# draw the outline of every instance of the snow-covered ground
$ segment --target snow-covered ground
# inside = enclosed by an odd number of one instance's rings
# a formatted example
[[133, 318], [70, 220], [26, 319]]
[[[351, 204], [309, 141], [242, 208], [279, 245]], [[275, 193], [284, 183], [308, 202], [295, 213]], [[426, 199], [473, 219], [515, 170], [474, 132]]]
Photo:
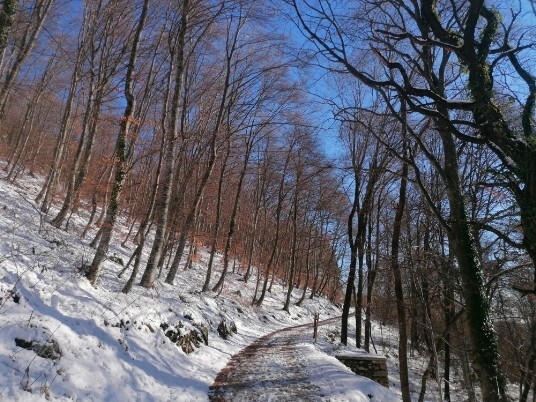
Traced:
[[[148, 290], [137, 286], [127, 295], [120, 292], [129, 273], [119, 280], [116, 274], [123, 268], [113, 261], [107, 260], [97, 288], [92, 287], [79, 269], [91, 260], [94, 251], [88, 247], [90, 236], [84, 240], [78, 238], [86, 221], [74, 215], [68, 232], [56, 229], [44, 220], [33, 201], [39, 186], [39, 180], [29, 178], [16, 187], [0, 180], [0, 400], [26, 401], [39, 400], [118, 401], [182, 401], [207, 400], [208, 387], [233, 355], [259, 337], [279, 328], [312, 322], [314, 313], [319, 312], [322, 319], [340, 315], [340, 309], [322, 298], [306, 299], [302, 307], [292, 306], [289, 313], [282, 310], [283, 288], [277, 283], [260, 308], [251, 306], [255, 278], [245, 285], [240, 273], [230, 274], [220, 295], [199, 292], [203, 282], [208, 255], [202, 250], [192, 269], [180, 272], [174, 286], [159, 281], [155, 289]], [[208, 328], [208, 345], [202, 344], [188, 355], [165, 335], [174, 326], [182, 327], [175, 331], [201, 333], [195, 328]], [[318, 383], [327, 399], [355, 383], [337, 382], [337, 377], [324, 382], [318, 373]], [[223, 319], [236, 322], [237, 333], [225, 340], [219, 336], [217, 329]], [[109, 252], [126, 262], [132, 250], [118, 247], [124, 233], [120, 232]], [[321, 360], [320, 346], [316, 346], [317, 358]], [[296, 290], [293, 296], [296, 301], [302, 291]], [[219, 274], [219, 261], [214, 277]], [[352, 395], [350, 387], [345, 392]]]
[[[15, 186], [0, 179], [0, 401], [76, 400], [81, 401], [207, 401], [209, 388], [220, 370], [226, 366], [232, 356], [258, 338], [278, 329], [312, 322], [315, 311], [323, 319], [340, 316], [342, 310], [323, 298], [306, 299], [301, 308], [291, 305], [290, 314], [282, 310], [284, 289], [276, 282], [261, 307], [250, 306], [255, 286], [255, 276], [246, 284], [243, 280], [243, 272], [229, 273], [222, 294], [201, 293], [208, 259], [207, 251], [201, 249], [191, 269], [179, 273], [173, 286], [158, 281], [156, 288], [150, 290], [137, 286], [127, 295], [120, 292], [130, 272], [119, 278], [120, 264], [107, 259], [97, 288], [92, 287], [82, 274], [81, 267], [91, 261], [94, 251], [88, 245], [95, 228], [83, 239], [79, 239], [88, 216], [82, 211], [71, 218], [68, 232], [56, 229], [46, 222], [33, 201], [42, 179], [28, 177]], [[301, 338], [299, 346], [316, 363], [309, 375], [325, 401], [362, 401], [362, 395], [387, 395], [384, 388], [352, 373], [331, 356], [356, 350], [351, 327], [348, 346], [339, 345], [340, 329], [337, 319], [336, 323], [319, 327], [319, 341], [314, 346], [306, 336]], [[398, 338], [396, 329], [374, 323], [372, 331], [378, 353], [387, 356], [390, 389], [400, 397], [397, 351]], [[409, 358], [411, 400], [417, 400], [428, 357], [415, 354]], [[165, 335], [171, 330], [184, 334], [190, 332], [199, 335], [208, 329], [208, 346], [201, 340], [189, 355]], [[119, 225], [109, 253], [127, 262], [134, 246], [131, 242], [126, 249], [119, 246], [126, 235], [124, 226]], [[441, 401], [441, 395], [436, 378], [428, 378], [425, 401]], [[467, 399], [457, 373], [451, 384], [451, 400], [455, 402]], [[217, 333], [221, 321], [235, 322], [238, 332], [225, 340]], [[213, 279], [219, 278], [222, 258], [217, 258]], [[328, 367], [338, 367], [327, 376], [322, 369]], [[301, 296], [301, 289], [293, 292], [294, 302]], [[517, 387], [511, 383], [510, 388], [513, 398], [517, 393]], [[276, 364], [268, 370], [277, 370]]]

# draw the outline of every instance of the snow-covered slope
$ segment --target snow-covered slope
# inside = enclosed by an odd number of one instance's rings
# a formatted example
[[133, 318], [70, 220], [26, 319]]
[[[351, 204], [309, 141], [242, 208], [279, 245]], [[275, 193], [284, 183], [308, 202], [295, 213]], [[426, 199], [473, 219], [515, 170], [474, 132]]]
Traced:
[[[254, 279], [245, 284], [240, 273], [230, 273], [221, 295], [199, 292], [203, 282], [208, 255], [203, 250], [191, 270], [180, 271], [174, 287], [159, 281], [155, 289], [148, 290], [137, 286], [127, 295], [120, 292], [126, 278], [118, 279], [117, 274], [122, 268], [118, 263], [107, 260], [97, 288], [92, 287], [79, 269], [92, 258], [93, 252], [87, 245], [89, 241], [79, 239], [84, 221], [73, 215], [68, 233], [54, 228], [45, 221], [32, 201], [38, 188], [38, 179], [28, 179], [17, 187], [0, 180], [0, 400], [147, 401], [182, 401], [207, 400], [208, 388], [232, 355], [260, 336], [282, 327], [312, 322], [314, 313], [318, 311], [323, 319], [340, 315], [340, 309], [322, 298], [307, 299], [302, 307], [292, 306], [289, 313], [282, 310], [283, 288], [276, 283], [261, 308], [250, 306], [255, 284]], [[192, 333], [198, 346], [189, 355], [168, 337], [170, 330], [183, 334]], [[224, 340], [217, 331], [222, 321], [236, 324], [237, 333]], [[109, 253], [127, 261], [132, 250], [112, 247]], [[338, 384], [328, 383], [325, 395]], [[296, 301], [301, 292], [296, 290], [294, 296]], [[208, 346], [204, 341], [208, 329]]]

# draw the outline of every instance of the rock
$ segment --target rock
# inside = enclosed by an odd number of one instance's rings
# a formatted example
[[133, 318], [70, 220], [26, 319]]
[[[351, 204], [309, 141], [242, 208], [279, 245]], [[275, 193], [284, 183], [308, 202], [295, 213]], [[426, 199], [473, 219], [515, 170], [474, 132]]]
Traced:
[[200, 347], [202, 343], [208, 346], [208, 328], [200, 324], [187, 324], [192, 327], [187, 329], [181, 321], [176, 326], [172, 327], [164, 323], [159, 326], [164, 330], [165, 334], [171, 341], [182, 349], [184, 353], [188, 354], [192, 353], [195, 349]]
[[124, 262], [121, 257], [120, 257], [116, 254], [112, 255], [114, 256], [109, 256], [108, 259], [113, 262], [120, 265], [120, 266], [124, 266]]
[[21, 338], [15, 338], [15, 343], [17, 347], [20, 347], [24, 349], [31, 350], [32, 348], [33, 343], [32, 341], [28, 341]]
[[54, 360], [61, 358], [61, 350], [58, 343], [54, 339], [50, 338], [46, 343], [42, 344], [32, 340], [26, 340], [22, 338], [15, 338], [15, 345], [21, 348], [34, 351], [37, 355], [43, 358]]
[[202, 324], [200, 324], [194, 323], [194, 325], [199, 331], [203, 339], [204, 344], [208, 346], [209, 343], [208, 342], [209, 331], [208, 327], [207, 327]]
[[218, 326], [217, 329], [219, 336], [225, 340], [232, 336], [233, 333], [237, 334], [237, 329], [236, 324], [232, 321], [224, 318]]
[[200, 336], [199, 332], [195, 331], [191, 331], [179, 336], [178, 334], [176, 344], [181, 347], [182, 350], [187, 354], [192, 353], [196, 348], [200, 347], [202, 341], [202, 337]]
[[48, 242], [55, 245], [59, 247], [60, 246], [66, 245], [64, 244], [66, 243], [62, 240], [52, 239], [47, 241], [50, 241]]
[[[12, 299], [15, 303], [19, 304], [21, 299], [21, 295], [13, 289], [9, 290], [8, 290], [6, 294], [6, 300]], [[1, 304], [4, 299], [5, 298], [0, 297], [0, 302]]]
[[129, 351], [129, 347], [127, 341], [124, 339], [119, 338], [118, 341], [120, 345], [124, 348], [125, 352], [128, 352]]
[[130, 326], [131, 323], [130, 320], [121, 318], [120, 321], [111, 325], [112, 327], [117, 328], [128, 330]]
[[389, 387], [387, 367], [386, 364], [386, 357], [375, 355], [360, 355], [350, 354], [344, 355], [336, 355], [335, 357], [354, 372], [354, 373], [368, 378], [388, 388]]

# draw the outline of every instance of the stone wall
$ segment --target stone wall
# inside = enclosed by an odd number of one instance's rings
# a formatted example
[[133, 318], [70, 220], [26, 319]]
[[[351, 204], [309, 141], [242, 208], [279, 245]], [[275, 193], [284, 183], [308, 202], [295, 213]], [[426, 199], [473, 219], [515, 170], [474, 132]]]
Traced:
[[388, 388], [389, 387], [387, 366], [386, 365], [386, 358], [382, 356], [353, 354], [347, 354], [343, 355], [336, 355], [335, 357], [356, 374], [366, 377]]

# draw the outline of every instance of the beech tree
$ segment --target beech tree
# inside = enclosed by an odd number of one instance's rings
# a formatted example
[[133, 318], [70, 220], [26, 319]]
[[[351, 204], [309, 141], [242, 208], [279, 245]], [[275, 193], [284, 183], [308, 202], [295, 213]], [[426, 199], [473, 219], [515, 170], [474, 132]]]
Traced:
[[72, 118], [73, 110], [76, 105], [78, 87], [79, 87], [83, 73], [83, 67], [85, 55], [87, 51], [87, 43], [92, 34], [95, 25], [88, 8], [85, 8], [81, 25], [79, 29], [75, 54], [76, 56], [69, 86], [59, 126], [59, 131], [56, 140], [51, 163], [44, 182], [38, 195], [36, 198], [36, 202], [41, 204], [40, 211], [47, 213], [55, 193], [59, 179], [61, 166], [67, 151], [67, 139], [72, 128]]
[[[371, 124], [360, 125], [360, 118], [356, 116], [348, 118], [349, 122], [341, 135], [351, 164], [351, 179], [353, 183], [353, 190], [351, 196], [352, 205], [348, 217], [347, 226], [350, 251], [349, 271], [343, 308], [341, 339], [342, 344], [347, 344], [348, 319], [353, 291], [356, 290], [356, 346], [361, 348], [362, 334], [362, 305], [364, 281], [364, 266], [366, 235], [367, 225], [372, 206], [372, 202], [380, 180], [388, 161], [388, 154], [381, 151], [381, 145], [370, 132], [365, 131], [370, 128]], [[385, 127], [376, 126], [375, 129], [384, 131]], [[357, 270], [357, 285], [354, 283]]]
[[187, 40], [192, 24], [191, 17], [195, 10], [195, 2], [187, 1], [182, 2], [177, 12], [177, 16], [170, 21], [170, 30], [169, 53], [172, 61], [169, 67], [169, 73], [167, 79], [166, 99], [162, 113], [163, 146], [162, 163], [162, 177], [158, 187], [155, 206], [156, 222], [156, 228], [155, 237], [149, 258], [140, 284], [145, 287], [152, 287], [156, 278], [156, 270], [164, 249], [164, 240], [168, 223], [169, 208], [171, 197], [173, 177], [175, 170], [176, 160], [175, 153], [179, 130], [180, 102], [183, 88], [184, 78], [188, 57]]
[[127, 166], [127, 138], [130, 133], [131, 127], [136, 125], [136, 101], [133, 89], [134, 83], [133, 83], [139, 46], [147, 15], [149, 4], [149, 0], [144, 0], [137, 26], [135, 32], [126, 73], [125, 80], [124, 95], [126, 100], [126, 104], [120, 127], [120, 131], [117, 138], [114, 152], [115, 160], [114, 168], [115, 172], [114, 182], [110, 201], [107, 207], [106, 215], [102, 225], [102, 234], [90, 269], [86, 276], [94, 286], [100, 272], [101, 265], [106, 255], [116, 221], [119, 204], [119, 200], [126, 174]]
[[112, 84], [123, 58], [127, 51], [130, 32], [122, 30], [118, 30], [114, 23], [116, 18], [120, 18], [129, 12], [123, 6], [120, 2], [103, 4], [101, 0], [93, 4], [89, 3], [86, 6], [94, 27], [88, 43], [88, 54], [89, 76], [87, 100], [85, 104], [81, 134], [71, 171], [67, 180], [67, 192], [59, 211], [50, 223], [59, 228], [77, 203], [83, 183], [86, 177], [92, 157], [98, 132], [100, 113], [108, 95], [113, 91]]
[[[201, 1], [184, 1], [175, 9], [170, 10], [170, 33], [168, 42], [170, 62], [168, 69], [166, 96], [161, 116], [164, 145], [162, 157], [162, 177], [158, 187], [157, 197], [155, 205], [155, 239], [140, 284], [145, 287], [153, 287], [157, 274], [157, 268], [163, 261], [164, 251], [166, 240], [169, 236], [168, 228], [170, 217], [170, 208], [173, 186], [177, 165], [176, 149], [181, 135], [185, 134], [184, 118], [187, 114], [183, 100], [185, 80], [191, 58], [213, 24], [224, 9], [224, 3], [206, 4]], [[220, 104], [220, 109], [216, 118], [216, 129], [211, 130], [212, 135], [209, 144], [210, 161], [201, 183], [206, 182], [212, 171], [216, 159], [218, 134], [225, 115], [225, 106], [226, 96], [222, 96]], [[175, 261], [166, 281], [172, 282], [179, 261]], [[200, 199], [203, 191], [204, 184], [197, 191], [196, 201]], [[192, 223], [199, 200], [189, 215]], [[182, 252], [179, 247], [179, 260]]]
[[[11, 151], [11, 155], [4, 169], [7, 173], [7, 180], [15, 181], [18, 175], [25, 167], [28, 163], [28, 160], [23, 160], [27, 151], [29, 142], [32, 137], [36, 141], [36, 126], [39, 126], [38, 122], [39, 118], [39, 108], [42, 98], [46, 96], [51, 82], [58, 73], [58, 64], [56, 61], [56, 52], [53, 52], [49, 58], [45, 66], [43, 74], [35, 86], [35, 90], [27, 104], [22, 123], [18, 131], [18, 135], [13, 134], [11, 135], [13, 146]], [[36, 146], [37, 140], [34, 144]]]
[[[31, 1], [27, 3], [23, 2], [22, 12], [18, 12], [18, 1], [11, 1], [7, 0], [3, 2], [0, 23], [0, 55], [2, 58], [2, 70], [5, 77], [0, 93], [0, 122], [4, 117], [14, 85], [24, 63], [27, 59], [35, 45], [44, 23], [54, 3], [54, 0]], [[7, 44], [7, 38], [10, 31], [15, 23], [23, 29], [23, 30], [15, 40], [11, 49], [12, 53], [9, 58], [4, 57]], [[24, 9], [28, 6], [28, 10]]]
[[186, 237], [198, 213], [199, 207], [204, 190], [216, 163], [218, 138], [221, 134], [220, 130], [225, 130], [228, 137], [232, 135], [232, 129], [229, 123], [229, 116], [232, 112], [234, 104], [239, 97], [235, 87], [239, 85], [235, 80], [239, 77], [234, 76], [233, 71], [236, 67], [235, 60], [238, 45], [242, 30], [247, 19], [247, 11], [238, 6], [236, 17], [233, 13], [232, 9], [227, 32], [227, 36], [224, 59], [225, 63], [221, 73], [222, 78], [221, 96], [217, 105], [216, 118], [214, 125], [211, 131], [209, 150], [209, 160], [206, 167], [196, 192], [194, 201], [186, 215], [185, 224], [181, 229], [179, 245], [169, 272], [166, 278], [166, 282], [172, 284], [178, 269], [179, 264], [186, 242]]

